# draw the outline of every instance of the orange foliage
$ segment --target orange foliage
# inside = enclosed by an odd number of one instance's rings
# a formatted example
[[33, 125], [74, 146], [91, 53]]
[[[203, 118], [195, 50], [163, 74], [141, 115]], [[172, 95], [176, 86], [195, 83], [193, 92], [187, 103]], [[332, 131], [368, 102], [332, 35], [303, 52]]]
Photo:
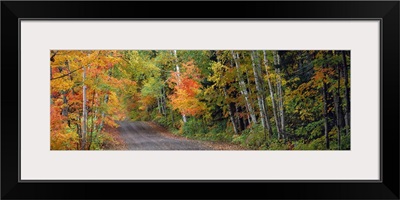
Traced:
[[200, 70], [191, 62], [186, 63], [182, 65], [182, 73], [174, 72], [171, 73], [171, 77], [169, 81], [170, 87], [174, 89], [173, 94], [169, 95], [169, 99], [171, 100], [171, 104], [174, 109], [179, 111], [181, 114], [189, 116], [196, 116], [204, 113], [206, 109], [206, 105], [197, 98], [201, 91], [200, 76]]
[[[116, 127], [117, 125], [113, 120], [120, 120], [124, 118], [125, 112], [122, 108], [119, 98], [115, 91], [121, 91], [136, 84], [128, 79], [113, 77], [113, 70], [121, 61], [117, 51], [105, 51], [101, 50], [87, 51], [63, 51], [52, 51], [50, 55], [56, 53], [50, 64], [51, 77], [50, 84], [51, 88], [50, 92], [51, 96], [50, 117], [51, 149], [75, 149], [79, 148], [79, 132], [82, 124], [83, 100], [82, 84], [87, 87], [87, 100], [86, 104], [88, 115], [87, 123], [88, 131], [95, 132], [95, 128], [100, 127], [100, 124]], [[83, 83], [83, 68], [85, 68], [85, 80]], [[121, 69], [124, 66], [120, 65]]]

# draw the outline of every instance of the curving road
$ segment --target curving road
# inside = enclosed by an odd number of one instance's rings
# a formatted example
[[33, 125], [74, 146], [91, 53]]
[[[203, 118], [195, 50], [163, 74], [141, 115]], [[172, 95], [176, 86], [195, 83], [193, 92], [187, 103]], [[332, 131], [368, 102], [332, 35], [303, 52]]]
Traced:
[[119, 130], [121, 138], [124, 140], [126, 145], [129, 150], [211, 150], [209, 147], [204, 145], [199, 142], [188, 140], [184, 138], [172, 137], [167, 137], [166, 134], [162, 134], [159, 129], [154, 128], [147, 123], [138, 121], [134, 122], [126, 121], [122, 121], [117, 123], [120, 125]]

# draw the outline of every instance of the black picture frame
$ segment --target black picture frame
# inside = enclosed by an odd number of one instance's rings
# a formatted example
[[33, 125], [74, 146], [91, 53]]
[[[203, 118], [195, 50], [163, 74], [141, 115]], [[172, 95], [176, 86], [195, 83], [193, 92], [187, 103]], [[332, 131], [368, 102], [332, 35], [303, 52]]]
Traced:
[[[202, 199], [206, 198], [229, 199], [381, 199], [399, 199], [399, 13], [400, 1], [256, 1], [252, 2], [234, 1], [203, 2], [185, 1], [161, 1], [157, 2], [121, 1], [110, 2], [106, 1], [58, 1], [1, 1], [1, 81], [1, 158], [1, 199], [8, 199], [124, 199]], [[67, 19], [71, 20], [90, 19], [157, 19], [202, 20], [225, 19], [247, 20], [254, 19], [260, 20], [277, 19], [334, 19], [338, 20], [359, 19], [381, 19], [381, 137], [381, 181], [358, 181], [354, 182], [338, 181], [333, 182], [321, 181], [141, 181], [137, 182], [123, 181], [70, 181], [48, 182], [19, 182], [19, 155], [20, 109], [19, 42], [19, 31], [20, 19]]]

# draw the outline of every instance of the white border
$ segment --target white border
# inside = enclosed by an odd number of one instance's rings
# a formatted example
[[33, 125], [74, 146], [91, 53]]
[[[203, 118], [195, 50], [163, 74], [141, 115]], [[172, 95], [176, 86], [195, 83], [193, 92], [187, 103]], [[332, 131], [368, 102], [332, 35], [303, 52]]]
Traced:
[[[21, 20], [21, 180], [189, 180], [193, 179], [200, 180], [210, 179], [215, 180], [366, 180], [379, 180], [379, 48], [379, 21], [220, 21], [27, 21]], [[352, 130], [351, 151], [129, 151], [49, 151], [49, 130], [49, 53], [49, 49], [234, 49], [309, 50], [324, 49], [351, 50], [351, 124]]]

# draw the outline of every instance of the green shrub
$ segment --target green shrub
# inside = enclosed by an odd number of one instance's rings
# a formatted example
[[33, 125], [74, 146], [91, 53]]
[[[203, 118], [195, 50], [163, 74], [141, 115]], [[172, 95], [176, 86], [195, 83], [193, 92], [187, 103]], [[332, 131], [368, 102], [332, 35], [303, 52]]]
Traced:
[[244, 147], [252, 149], [257, 149], [264, 148], [266, 147], [265, 143], [266, 139], [265, 133], [263, 127], [259, 124], [257, 124], [252, 127], [245, 130], [239, 135], [232, 135], [231, 137], [231, 141], [236, 144], [238, 144]]
[[341, 141], [341, 149], [344, 150], [350, 150], [351, 148], [351, 138], [350, 134], [344, 134], [343, 136], [342, 134]]
[[204, 134], [208, 132], [208, 130], [205, 123], [201, 120], [197, 119], [193, 117], [189, 118], [188, 118], [187, 122], [183, 124], [182, 129], [183, 134], [189, 135], [200, 134]]
[[169, 127], [172, 125], [171, 122], [172, 124], [171, 120], [169, 120], [165, 117], [161, 115], [156, 115], [153, 119], [153, 121], [164, 127]]
[[263, 132], [255, 132], [251, 134], [246, 138], [245, 144], [246, 146], [252, 149], [258, 149], [265, 141], [265, 137]]
[[[335, 127], [329, 132], [330, 144], [330, 149], [333, 150], [338, 150], [338, 137], [337, 132], [338, 134], [337, 127]], [[343, 133], [346, 131], [342, 130], [341, 131], [341, 145], [340, 143], [341, 148], [339, 149], [344, 150], [350, 150], [351, 142], [351, 134], [350, 134], [347, 135]]]
[[323, 130], [324, 120], [320, 120], [318, 121], [317, 121], [309, 123], [305, 126], [300, 127], [298, 128], [294, 131], [295, 135], [305, 137], [310, 139], [314, 139], [318, 138], [323, 134]]
[[245, 133], [243, 133], [239, 135], [233, 135], [232, 137], [232, 141], [234, 144], [243, 145], [244, 145], [246, 140], [248, 136], [248, 132], [247, 134]]
[[325, 136], [323, 136], [321, 137], [311, 141], [309, 145], [310, 148], [308, 149], [315, 150], [324, 150], [326, 149]]
[[216, 141], [231, 142], [232, 140], [232, 136], [234, 135], [225, 132], [221, 132], [219, 133], [213, 134], [213, 138], [215, 142]]

